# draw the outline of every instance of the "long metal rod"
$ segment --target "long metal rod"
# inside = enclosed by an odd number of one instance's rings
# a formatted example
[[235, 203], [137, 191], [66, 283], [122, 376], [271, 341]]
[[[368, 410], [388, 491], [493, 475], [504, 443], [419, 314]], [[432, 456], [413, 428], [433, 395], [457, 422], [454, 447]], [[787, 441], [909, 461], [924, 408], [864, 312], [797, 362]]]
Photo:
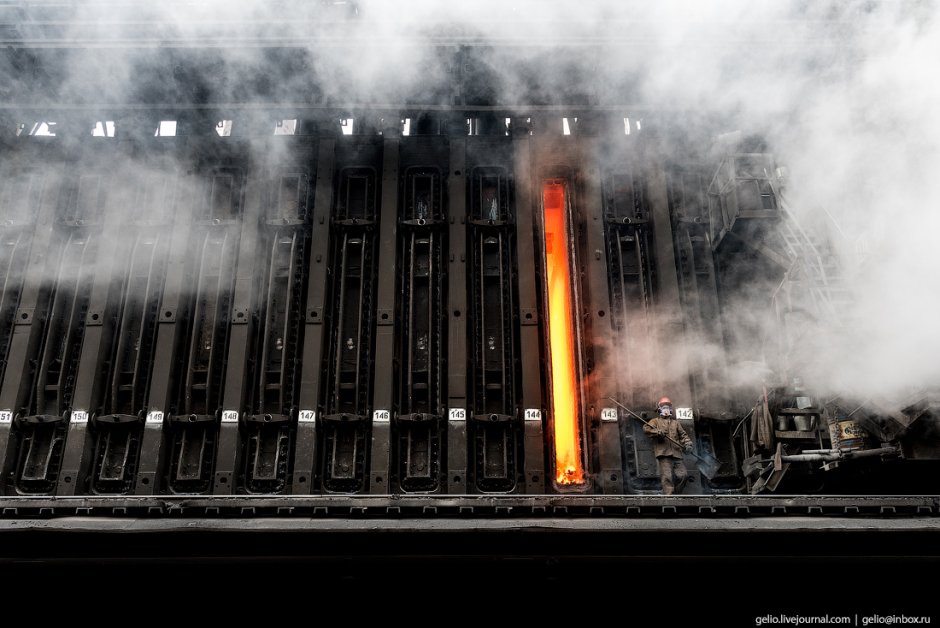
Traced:
[[834, 461], [853, 458], [868, 457], [880, 455], [893, 455], [899, 453], [896, 447], [883, 447], [882, 448], [863, 450], [842, 450], [838, 449], [830, 450], [812, 450], [799, 454], [785, 455], [781, 456], [781, 460], [785, 462], [828, 461]]

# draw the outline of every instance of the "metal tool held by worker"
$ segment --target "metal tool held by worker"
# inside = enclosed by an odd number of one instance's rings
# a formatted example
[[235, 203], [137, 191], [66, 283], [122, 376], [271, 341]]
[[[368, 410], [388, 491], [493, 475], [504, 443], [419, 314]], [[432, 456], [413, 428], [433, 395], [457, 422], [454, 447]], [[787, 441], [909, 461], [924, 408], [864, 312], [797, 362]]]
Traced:
[[[704, 476], [710, 480], [716, 476], [721, 464], [717, 458], [707, 452], [703, 452], [704, 455], [693, 453], [688, 454], [697, 459], [696, 467]], [[652, 426], [648, 421], [628, 408], [612, 397], [607, 397], [625, 411], [645, 424]], [[664, 433], [663, 436], [674, 443], [682, 449], [683, 445]]]

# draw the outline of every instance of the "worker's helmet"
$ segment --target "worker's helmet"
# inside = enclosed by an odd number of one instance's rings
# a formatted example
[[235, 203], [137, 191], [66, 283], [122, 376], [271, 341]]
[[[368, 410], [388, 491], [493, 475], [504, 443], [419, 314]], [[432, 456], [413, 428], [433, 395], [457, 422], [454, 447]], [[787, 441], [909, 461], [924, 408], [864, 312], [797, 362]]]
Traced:
[[662, 397], [659, 401], [657, 405], [659, 412], [660, 416], [667, 417], [672, 416], [673, 412], [672, 404], [671, 400], [667, 397]]

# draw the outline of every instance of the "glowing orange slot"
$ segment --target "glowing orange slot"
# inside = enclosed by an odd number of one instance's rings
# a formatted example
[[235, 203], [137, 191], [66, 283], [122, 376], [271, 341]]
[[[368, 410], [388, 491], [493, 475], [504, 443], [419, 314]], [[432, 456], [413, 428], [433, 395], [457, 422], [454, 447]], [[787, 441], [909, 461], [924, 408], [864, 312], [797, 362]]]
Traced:
[[543, 194], [550, 356], [552, 384], [551, 388], [554, 431], [556, 482], [567, 485], [584, 483], [584, 472], [580, 449], [579, 399], [576, 372], [571, 280], [572, 270], [568, 247], [569, 237], [566, 219], [565, 196], [565, 184], [547, 181], [543, 186]]

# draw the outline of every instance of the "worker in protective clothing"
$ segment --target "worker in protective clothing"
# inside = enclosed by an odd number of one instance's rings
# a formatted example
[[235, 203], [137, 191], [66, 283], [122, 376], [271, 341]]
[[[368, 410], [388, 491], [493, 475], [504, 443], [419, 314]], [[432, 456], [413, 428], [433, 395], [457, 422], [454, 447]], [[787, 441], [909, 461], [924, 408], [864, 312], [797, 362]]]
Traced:
[[667, 495], [676, 494], [681, 494], [688, 481], [688, 472], [682, 457], [684, 453], [692, 453], [692, 441], [687, 433], [675, 416], [671, 400], [667, 397], [662, 397], [657, 406], [659, 416], [652, 419], [642, 428], [652, 441], [654, 454], [657, 458], [662, 486], [663, 494]]

